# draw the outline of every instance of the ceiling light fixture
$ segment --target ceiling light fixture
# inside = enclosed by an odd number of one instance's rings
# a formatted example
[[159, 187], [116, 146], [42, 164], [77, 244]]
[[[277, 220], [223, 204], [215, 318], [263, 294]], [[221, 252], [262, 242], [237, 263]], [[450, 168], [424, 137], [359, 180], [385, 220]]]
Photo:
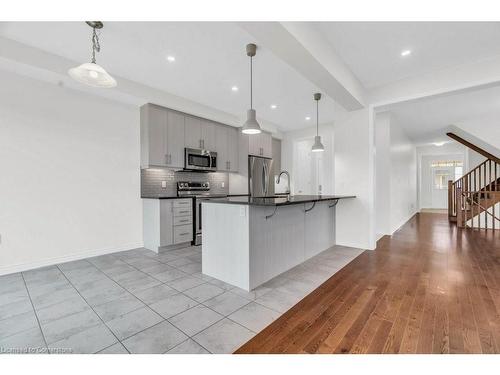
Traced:
[[167, 56], [167, 60], [170, 62], [175, 62], [175, 60], [176, 60], [174, 56]]
[[434, 146], [440, 147], [444, 145], [446, 143], [444, 142], [436, 142], [432, 144], [436, 145]]
[[69, 69], [68, 74], [75, 80], [79, 82], [93, 87], [108, 88], [116, 87], [117, 83], [116, 80], [105, 71], [100, 65], [96, 64], [96, 51], [100, 52], [99, 36], [96, 30], [99, 30], [103, 28], [103, 23], [99, 21], [85, 21], [93, 29], [92, 36], [92, 55], [91, 62], [82, 64], [77, 67]]
[[250, 58], [250, 108], [247, 112], [247, 119], [242, 128], [242, 133], [252, 135], [261, 133], [261, 128], [259, 124], [256, 119], [256, 112], [253, 108], [253, 58], [256, 54], [257, 45], [253, 44], [247, 44], [246, 49], [247, 54]]
[[409, 56], [411, 54], [411, 50], [404, 50], [401, 52], [401, 56], [404, 57]]
[[321, 137], [319, 134], [319, 101], [321, 98], [321, 93], [315, 93], [313, 97], [316, 102], [316, 110], [317, 134], [315, 137], [315, 141], [312, 147], [312, 152], [322, 152], [324, 151], [324, 147], [322, 143], [321, 142]]
[[312, 117], [306, 116], [305, 119], [307, 121], [309, 121], [311, 118]]
[[277, 105], [273, 104], [269, 107], [272, 109], [276, 109], [277, 107]]
[[240, 89], [236, 86], [232, 86], [231, 90], [234, 92], [236, 92]]

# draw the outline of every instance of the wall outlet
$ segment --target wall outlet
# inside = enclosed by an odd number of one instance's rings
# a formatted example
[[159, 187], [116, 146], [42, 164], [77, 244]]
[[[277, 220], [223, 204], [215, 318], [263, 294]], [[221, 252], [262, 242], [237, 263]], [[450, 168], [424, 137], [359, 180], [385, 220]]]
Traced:
[[167, 186], [167, 181], [161, 181], [161, 186], [162, 188], [166, 188]]
[[221, 182], [221, 188], [224, 188], [225, 186], [225, 182]]
[[246, 215], [246, 209], [244, 206], [242, 208], [241, 206], [239, 212], [240, 216], [241, 217], [245, 217]]

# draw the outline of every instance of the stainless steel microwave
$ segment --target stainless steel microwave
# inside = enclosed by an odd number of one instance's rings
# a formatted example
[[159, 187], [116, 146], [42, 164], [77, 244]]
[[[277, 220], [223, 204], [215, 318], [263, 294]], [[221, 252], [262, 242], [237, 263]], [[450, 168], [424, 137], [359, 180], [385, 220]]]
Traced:
[[206, 150], [199, 149], [185, 148], [185, 158], [184, 169], [189, 170], [206, 171], [208, 172], [217, 170], [217, 152]]

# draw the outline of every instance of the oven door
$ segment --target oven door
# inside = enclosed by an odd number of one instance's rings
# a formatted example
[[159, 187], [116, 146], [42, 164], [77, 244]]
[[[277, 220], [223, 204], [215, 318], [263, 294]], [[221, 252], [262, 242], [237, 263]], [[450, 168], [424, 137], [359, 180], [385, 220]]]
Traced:
[[185, 148], [185, 164], [184, 169], [189, 170], [215, 171], [216, 171], [217, 167], [216, 160], [216, 152], [212, 152], [207, 150]]

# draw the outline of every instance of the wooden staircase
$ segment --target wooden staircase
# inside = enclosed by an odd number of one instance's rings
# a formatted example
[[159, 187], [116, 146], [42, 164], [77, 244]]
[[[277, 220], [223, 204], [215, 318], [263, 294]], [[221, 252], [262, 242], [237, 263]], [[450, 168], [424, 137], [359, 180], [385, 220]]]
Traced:
[[495, 156], [468, 142], [453, 134], [448, 132], [449, 136], [473, 149], [487, 158], [485, 161], [456, 181], [449, 181], [448, 186], [448, 214], [450, 221], [456, 221], [458, 226], [464, 228], [489, 229], [500, 229], [500, 160]]

